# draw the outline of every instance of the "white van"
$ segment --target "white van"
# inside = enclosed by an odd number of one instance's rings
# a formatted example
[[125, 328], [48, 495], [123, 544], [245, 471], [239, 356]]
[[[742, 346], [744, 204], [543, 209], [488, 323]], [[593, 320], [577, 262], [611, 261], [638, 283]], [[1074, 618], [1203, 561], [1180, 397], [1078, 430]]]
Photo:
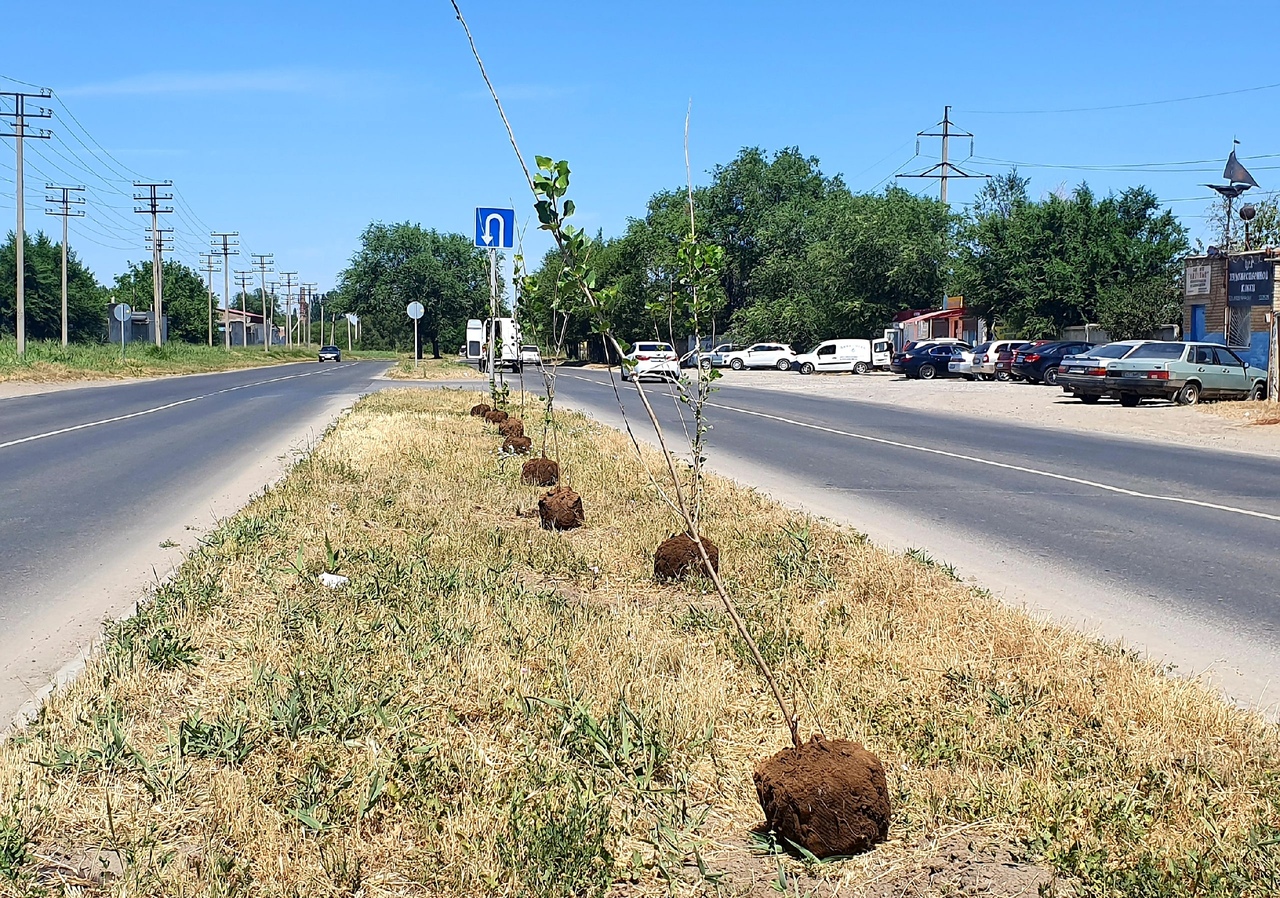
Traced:
[[482, 332], [483, 342], [480, 347], [479, 368], [481, 372], [487, 372], [488, 366], [489, 343], [492, 333], [493, 347], [493, 360], [495, 370], [509, 369], [515, 372], [521, 371], [521, 347], [522, 343], [520, 328], [514, 318], [505, 317], [494, 319], [484, 319]]
[[863, 339], [838, 339], [820, 343], [809, 352], [796, 356], [792, 368], [803, 374], [811, 374], [817, 372], [850, 372], [864, 374], [875, 368], [885, 368], [890, 364], [892, 353], [892, 343], [884, 339], [871, 340]]

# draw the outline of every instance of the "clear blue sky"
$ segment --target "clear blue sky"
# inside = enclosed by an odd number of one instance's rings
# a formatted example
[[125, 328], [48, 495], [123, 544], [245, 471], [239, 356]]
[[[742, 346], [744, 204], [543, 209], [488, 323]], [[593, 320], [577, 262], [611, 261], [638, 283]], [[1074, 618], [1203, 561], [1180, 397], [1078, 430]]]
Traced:
[[[1210, 194], [1235, 137], [1241, 158], [1267, 192], [1280, 186], [1280, 77], [1260, 28], [1274, 17], [1274, 4], [1238, 2], [1225, 11], [1203, 3], [1074, 2], [949, 4], [704, 2], [700, 0], [555, 4], [465, 0], [463, 8], [525, 152], [570, 159], [580, 225], [618, 235], [654, 190], [683, 184], [682, 130], [687, 103], [693, 101], [691, 148], [695, 180], [745, 146], [797, 146], [857, 189], [875, 189], [898, 171], [920, 171], [937, 161], [938, 140], [923, 140], [915, 160], [916, 131], [931, 130], [949, 103], [957, 125], [978, 135], [970, 171], [996, 173], [1018, 160], [1036, 195], [1086, 180], [1100, 192], [1146, 183], [1200, 235]], [[73, 222], [72, 245], [104, 283], [132, 261], [149, 257], [123, 175], [172, 180], [183, 202], [166, 223], [177, 230], [179, 258], [194, 265], [211, 229], [240, 231], [244, 250], [274, 253], [278, 269], [330, 288], [369, 221], [409, 221], [470, 234], [474, 205], [515, 205], [523, 221], [530, 219], [531, 199], [448, 0], [282, 3], [74, 3], [10, 3], [0, 75], [55, 89], [54, 141], [28, 141], [28, 227], [58, 228], [42, 211], [45, 180], [91, 186], [86, 219]], [[0, 224], [14, 225], [13, 140], [0, 147]], [[1127, 104], [1130, 108], [1049, 114], [994, 114], [988, 111], [1059, 110]], [[953, 206], [970, 200], [976, 183], [952, 182]], [[903, 185], [936, 195], [936, 182], [913, 180]], [[1202, 100], [1181, 98], [1276, 85]], [[957, 162], [970, 152], [964, 139], [952, 145]], [[537, 234], [526, 247], [532, 257], [546, 247]], [[88, 136], [65, 117], [64, 108], [80, 120]], [[23, 89], [0, 79], [0, 90]]]

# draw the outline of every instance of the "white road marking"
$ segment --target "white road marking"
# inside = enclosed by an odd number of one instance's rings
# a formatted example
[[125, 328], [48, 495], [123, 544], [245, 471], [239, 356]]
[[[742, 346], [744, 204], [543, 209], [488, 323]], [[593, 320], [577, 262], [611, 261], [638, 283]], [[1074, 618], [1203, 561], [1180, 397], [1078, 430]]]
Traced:
[[882, 445], [930, 454], [1074, 484], [1135, 498], [1180, 504], [1272, 521], [1280, 523], [1280, 515], [1181, 497], [1148, 493], [1076, 477], [949, 451], [901, 442], [799, 421], [766, 413], [708, 402], [710, 407]]
[[107, 424], [133, 419], [178, 407], [207, 398], [267, 384], [325, 373], [354, 365], [354, 361], [336, 367], [283, 376], [214, 391], [131, 413], [76, 425], [12, 440], [0, 444], [0, 450], [31, 442]]

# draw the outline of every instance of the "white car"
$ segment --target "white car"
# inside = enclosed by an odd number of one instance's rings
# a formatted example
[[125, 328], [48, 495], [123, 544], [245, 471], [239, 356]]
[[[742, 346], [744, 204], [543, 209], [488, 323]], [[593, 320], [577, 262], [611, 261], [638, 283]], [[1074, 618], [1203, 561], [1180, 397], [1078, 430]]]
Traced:
[[674, 381], [679, 379], [680, 375], [678, 356], [670, 343], [645, 341], [634, 344], [632, 351], [625, 356], [622, 376], [624, 380], [638, 380], [648, 377]]
[[836, 339], [820, 343], [807, 353], [794, 356], [792, 368], [806, 375], [818, 372], [849, 372], [865, 374], [878, 367], [889, 367], [891, 343], [884, 340], [873, 341], [865, 339]]
[[520, 347], [520, 362], [522, 366], [527, 365], [531, 365], [539, 367], [543, 364], [538, 347], [531, 344], [525, 344]]
[[775, 368], [781, 371], [789, 371], [796, 356], [790, 345], [778, 343], [755, 343], [743, 350], [726, 354], [725, 361], [731, 369], [738, 371], [748, 368]]
[[1001, 352], [1012, 348], [1026, 342], [1019, 340], [997, 340], [975, 346], [970, 373], [978, 379], [991, 380], [996, 379], [996, 363]]

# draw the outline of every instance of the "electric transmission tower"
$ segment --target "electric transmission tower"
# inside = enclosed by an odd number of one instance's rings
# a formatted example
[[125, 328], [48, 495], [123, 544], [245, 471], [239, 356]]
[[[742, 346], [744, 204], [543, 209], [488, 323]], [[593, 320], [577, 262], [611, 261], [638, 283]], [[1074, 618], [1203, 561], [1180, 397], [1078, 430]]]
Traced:
[[0, 112], [0, 117], [9, 119], [13, 131], [0, 136], [14, 138], [16, 146], [16, 180], [15, 184], [16, 226], [15, 250], [16, 254], [16, 354], [22, 356], [25, 352], [25, 265], [24, 260], [25, 238], [24, 158], [23, 154], [24, 138], [47, 139], [51, 137], [51, 132], [45, 129], [27, 130], [27, 119], [48, 119], [52, 117], [52, 110], [37, 106], [35, 111], [28, 111], [25, 104], [27, 99], [48, 99], [53, 95], [50, 89], [42, 89], [37, 93], [11, 92], [0, 92], [0, 97], [8, 97], [13, 103], [13, 112]]
[[84, 205], [84, 198], [72, 198], [71, 193], [85, 191], [84, 186], [64, 186], [46, 185], [46, 190], [61, 191], [61, 197], [47, 196], [45, 201], [55, 204], [57, 208], [46, 210], [46, 214], [62, 217], [61, 278], [61, 340], [64, 347], [68, 345], [69, 332], [68, 319], [68, 223], [70, 217], [84, 217], [85, 211], [72, 211], [72, 205]]
[[974, 135], [970, 132], [954, 129], [954, 124], [949, 119], [950, 106], [944, 106], [944, 119], [938, 124], [942, 132], [918, 132], [917, 137], [941, 137], [941, 161], [924, 172], [913, 174], [898, 174], [898, 178], [924, 178], [940, 180], [940, 198], [945, 206], [948, 202], [948, 179], [953, 178], [990, 178], [990, 175], [964, 171], [949, 161], [950, 139], [956, 137], [967, 137], [971, 140], [970, 155], [972, 157], [972, 142]]
[[135, 213], [151, 215], [150, 237], [153, 263], [153, 307], [155, 342], [158, 347], [163, 344], [163, 331], [162, 324], [163, 308], [162, 304], [163, 288], [162, 254], [165, 248], [165, 239], [159, 228], [159, 215], [173, 213], [173, 207], [161, 207], [160, 202], [173, 200], [173, 194], [161, 194], [157, 192], [159, 188], [172, 186], [172, 181], [154, 182], [142, 182], [134, 181], [133, 186], [138, 189], [146, 189], [149, 193], [133, 196], [134, 200], [146, 204], [141, 208], [135, 208]]

